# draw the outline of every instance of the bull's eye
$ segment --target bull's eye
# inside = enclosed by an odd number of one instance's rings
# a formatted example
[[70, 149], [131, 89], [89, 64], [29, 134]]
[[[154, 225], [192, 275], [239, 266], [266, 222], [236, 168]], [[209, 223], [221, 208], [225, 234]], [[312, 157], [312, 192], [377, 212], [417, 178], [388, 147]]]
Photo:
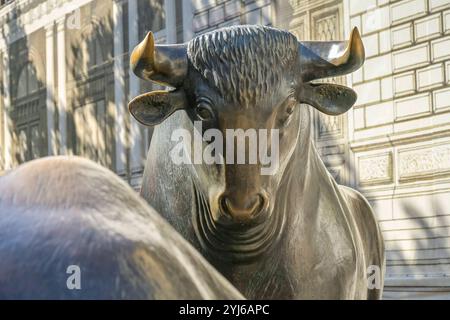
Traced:
[[196, 114], [199, 119], [205, 121], [211, 120], [215, 117], [214, 116], [213, 112], [209, 104], [205, 102], [199, 102], [195, 109]]

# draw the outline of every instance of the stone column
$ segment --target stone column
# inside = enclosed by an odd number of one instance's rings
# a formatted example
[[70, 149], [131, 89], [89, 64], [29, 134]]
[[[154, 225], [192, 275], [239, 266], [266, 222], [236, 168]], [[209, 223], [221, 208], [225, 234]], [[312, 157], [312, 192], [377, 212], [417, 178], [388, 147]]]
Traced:
[[[166, 39], [167, 43], [172, 43], [170, 44], [176, 43], [176, 11], [175, 0], [165, 0], [164, 6], [166, 17], [166, 22], [165, 20], [166, 28], [165, 26], [166, 32]], [[182, 1], [185, 2], [191, 2], [189, 1]], [[184, 6], [183, 4], [183, 8], [184, 10]]]
[[11, 106], [10, 89], [9, 59], [9, 53], [7, 47], [2, 54], [2, 64], [3, 76], [2, 74], [3, 82], [3, 121], [2, 125], [4, 132], [4, 169], [7, 170], [12, 168], [12, 154], [11, 145], [12, 147], [11, 138], [11, 122], [9, 116], [9, 110]]
[[114, 45], [114, 89], [115, 111], [115, 166], [116, 172], [120, 175], [126, 173], [126, 156], [124, 147], [126, 136], [126, 131], [125, 120], [127, 115], [125, 99], [125, 85], [124, 81], [125, 77], [125, 73], [123, 61], [124, 46], [123, 37], [123, 0], [113, 0]]
[[58, 101], [59, 123], [59, 152], [63, 155], [67, 153], [67, 110], [66, 87], [66, 65], [65, 42], [65, 16], [57, 21], [57, 57], [58, 77], [57, 81], [58, 85]]
[[182, 1], [182, 10], [183, 18], [182, 16], [183, 26], [183, 40], [186, 42], [192, 39], [194, 35], [193, 28], [193, 17], [194, 15], [193, 10], [192, 1]]
[[[131, 145], [130, 166], [131, 174], [141, 169], [143, 165], [142, 160], [142, 149], [141, 151], [142, 138], [140, 128], [138, 122], [132, 118], [130, 125], [130, 137]], [[130, 56], [132, 51], [139, 41], [138, 16], [138, 7], [137, 0], [129, 0], [128, 4], [128, 8], [129, 48]], [[130, 67], [129, 74], [129, 96], [130, 100], [140, 94], [140, 80], [134, 74]]]
[[45, 27], [46, 33], [46, 97], [47, 119], [47, 132], [48, 142], [47, 146], [48, 150], [48, 155], [55, 155], [58, 153], [56, 144], [55, 121], [54, 117], [55, 115], [55, 101], [54, 66], [54, 23], [52, 22], [51, 24]]

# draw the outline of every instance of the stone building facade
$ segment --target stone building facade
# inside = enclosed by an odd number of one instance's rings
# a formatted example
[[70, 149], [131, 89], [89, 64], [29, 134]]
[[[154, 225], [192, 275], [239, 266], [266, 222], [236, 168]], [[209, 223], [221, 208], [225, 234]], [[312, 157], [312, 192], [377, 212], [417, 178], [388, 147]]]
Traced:
[[173, 43], [187, 41], [196, 35], [224, 26], [240, 24], [263, 24], [289, 29], [300, 39], [309, 40], [346, 39], [353, 25], [359, 27], [366, 49], [366, 62], [362, 69], [349, 76], [324, 80], [352, 86], [358, 93], [357, 105], [345, 115], [336, 117], [325, 116], [313, 110], [313, 134], [316, 146], [332, 175], [341, 183], [359, 189], [373, 205], [385, 238], [387, 257], [386, 298], [450, 298], [450, 0], [213, 0], [2, 0], [0, 4], [0, 77], [1, 81], [0, 118], [0, 172], [10, 169], [26, 161], [47, 155], [70, 154], [82, 155], [109, 167], [135, 187], [139, 187], [144, 162], [152, 131], [142, 127], [129, 117], [126, 106], [131, 97], [152, 89], [152, 85], [139, 80], [129, 71], [129, 52], [149, 30], [153, 30], [159, 43]]
[[[176, 12], [181, 10], [181, 1], [118, 1], [114, 0], [90, 1], [33, 0], [29, 1], [7, 1], [0, 9], [2, 73], [2, 106], [1, 167], [6, 170], [28, 160], [45, 155], [74, 154], [85, 156], [98, 162], [117, 172], [135, 186], [139, 185], [149, 132], [130, 120], [126, 106], [131, 97], [148, 88], [135, 77], [130, 75], [128, 64], [129, 57], [128, 48], [133, 48], [148, 30], [155, 30], [159, 41], [176, 41]], [[171, 26], [166, 34], [166, 22]]]
[[450, 169], [450, 140], [448, 127], [450, 116], [450, 0], [407, 0], [391, 2], [379, 1], [368, 1], [350, 1], [348, 8], [350, 24], [360, 27], [367, 50], [367, 58], [363, 68], [352, 76], [352, 83], [359, 96], [357, 105], [349, 115], [349, 141], [355, 173], [352, 182], [373, 203], [384, 235], [387, 252], [387, 296], [448, 296], [450, 284], [450, 211], [449, 173]]

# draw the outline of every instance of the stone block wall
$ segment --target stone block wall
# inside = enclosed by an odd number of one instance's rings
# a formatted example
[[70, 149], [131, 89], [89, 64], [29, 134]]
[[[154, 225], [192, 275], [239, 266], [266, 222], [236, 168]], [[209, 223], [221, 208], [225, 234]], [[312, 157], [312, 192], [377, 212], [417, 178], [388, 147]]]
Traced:
[[442, 296], [444, 292], [450, 292], [450, 211], [448, 207], [450, 196], [450, 135], [448, 130], [450, 122], [450, 29], [450, 2], [446, 0], [406, 0], [398, 1], [374, 0], [362, 1], [350, 0], [348, 7], [350, 26], [357, 26], [361, 32], [366, 51], [366, 61], [363, 67], [352, 75], [351, 79], [358, 96], [356, 105], [349, 115], [350, 124], [349, 137], [355, 170], [354, 185], [366, 195], [374, 207], [386, 240], [387, 262], [386, 297], [407, 297]]

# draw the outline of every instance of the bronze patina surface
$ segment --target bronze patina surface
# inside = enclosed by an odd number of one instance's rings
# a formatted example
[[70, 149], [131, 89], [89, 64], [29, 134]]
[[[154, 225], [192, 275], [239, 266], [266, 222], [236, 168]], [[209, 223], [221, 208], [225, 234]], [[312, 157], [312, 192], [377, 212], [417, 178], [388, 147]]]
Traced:
[[[241, 299], [239, 292], [222, 276], [163, 219], [121, 179], [112, 172], [91, 161], [75, 157], [50, 157], [29, 162], [17, 168], [0, 178], [0, 299]], [[67, 282], [71, 274], [66, 272], [69, 266], [77, 266], [79, 270], [79, 287], [69, 289]]]
[[[326, 114], [338, 115], [347, 111], [356, 102], [356, 93], [348, 87], [329, 83], [312, 83], [318, 79], [348, 74], [358, 69], [364, 62], [364, 48], [357, 29], [352, 30], [349, 41], [315, 42], [299, 41], [289, 32], [263, 26], [238, 26], [221, 29], [201, 35], [183, 45], [156, 45], [151, 32], [135, 49], [131, 58], [131, 66], [138, 77], [172, 87], [172, 90], [147, 93], [130, 101], [129, 108], [134, 117], [143, 124], [155, 127], [145, 169], [141, 194], [161, 214], [219, 270], [248, 299], [271, 299], [376, 299], [381, 297], [382, 289], [368, 289], [367, 268], [374, 265], [384, 270], [384, 250], [382, 237], [372, 210], [365, 198], [355, 190], [337, 184], [326, 169], [311, 141], [310, 114], [308, 108], [299, 104], [306, 103]], [[204, 128], [214, 128], [225, 134], [226, 129], [279, 129], [279, 168], [271, 175], [260, 175], [262, 163], [250, 164], [174, 164], [169, 155], [177, 142], [171, 141], [171, 133], [180, 128], [193, 132], [194, 121], [201, 121]]]

